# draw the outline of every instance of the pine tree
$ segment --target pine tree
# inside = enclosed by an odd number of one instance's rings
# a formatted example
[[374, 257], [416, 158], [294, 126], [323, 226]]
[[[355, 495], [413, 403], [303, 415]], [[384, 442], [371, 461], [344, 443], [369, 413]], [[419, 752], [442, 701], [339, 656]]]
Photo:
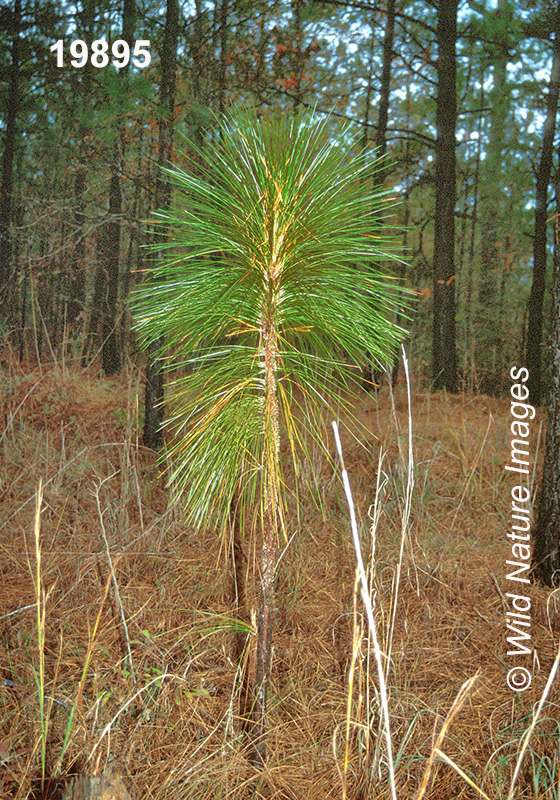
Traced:
[[456, 121], [457, 117], [456, 74], [457, 0], [438, 0], [437, 40], [438, 44], [438, 91], [436, 103], [436, 123], [437, 129], [435, 179], [434, 279], [433, 360], [433, 376], [435, 388], [444, 388], [452, 392], [457, 391], [457, 361], [455, 335], [455, 263], [454, 259], [455, 237], [456, 171]]
[[260, 606], [258, 617], [254, 728], [254, 760], [261, 765], [265, 759], [265, 740], [278, 543], [285, 526], [284, 488], [286, 477], [280, 454], [284, 442], [295, 460], [306, 456], [305, 441], [309, 435], [325, 446], [317, 425], [319, 405], [332, 409], [334, 396], [347, 395], [358, 376], [348, 364], [364, 365], [366, 353], [382, 362], [404, 334], [391, 320], [396, 294], [372, 264], [396, 255], [380, 230], [383, 193], [372, 194], [372, 171], [361, 156], [347, 156], [348, 128], [333, 139], [328, 139], [328, 124], [305, 117], [260, 122], [249, 116], [221, 124], [219, 145], [198, 154], [197, 177], [179, 169], [168, 171], [179, 192], [172, 211], [158, 214], [164, 230], [163, 246], [168, 254], [152, 268], [152, 279], [140, 288], [136, 303], [137, 326], [148, 348], [165, 338], [188, 373], [174, 380], [169, 388], [174, 407], [169, 422], [176, 434], [169, 452], [175, 464], [171, 479], [181, 489], [188, 522], [198, 527], [224, 524], [235, 496], [243, 508], [256, 502], [262, 537]]

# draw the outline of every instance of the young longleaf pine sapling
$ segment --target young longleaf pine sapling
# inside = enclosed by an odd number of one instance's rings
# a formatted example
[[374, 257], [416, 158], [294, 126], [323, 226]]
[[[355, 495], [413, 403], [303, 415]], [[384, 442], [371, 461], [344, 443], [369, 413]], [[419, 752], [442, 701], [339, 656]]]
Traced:
[[[150, 278], [136, 292], [135, 317], [144, 346], [166, 339], [161, 356], [176, 373], [169, 385], [172, 479], [182, 492], [187, 522], [196, 527], [224, 525], [232, 502], [257, 509], [262, 538], [253, 729], [253, 761], [264, 764], [275, 581], [279, 539], [283, 532], [284, 486], [280, 449], [285, 444], [296, 464], [307, 456], [306, 441], [315, 440], [325, 449], [326, 436], [318, 416], [334, 402], [350, 411], [361, 368], [371, 359], [385, 363], [405, 332], [393, 322], [395, 306], [404, 302], [395, 285], [379, 271], [380, 262], [397, 259], [393, 238], [381, 232], [388, 196], [375, 185], [374, 170], [347, 127], [332, 134], [332, 121], [309, 116], [263, 120], [244, 114], [222, 123], [217, 143], [196, 152], [195, 168], [166, 170], [175, 188], [171, 211], [157, 214], [164, 237], [153, 247], [159, 258], [149, 266]], [[296, 468], [295, 475], [309, 474]]]

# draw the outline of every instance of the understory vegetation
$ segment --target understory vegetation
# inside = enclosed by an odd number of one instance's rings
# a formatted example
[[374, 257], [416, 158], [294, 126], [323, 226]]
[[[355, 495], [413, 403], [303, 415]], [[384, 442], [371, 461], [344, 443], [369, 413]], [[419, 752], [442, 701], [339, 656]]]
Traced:
[[[346, 501], [339, 477], [316, 450], [325, 515], [301, 498], [300, 520], [287, 519], [291, 538], [279, 566], [269, 722], [269, 758], [265, 770], [254, 769], [247, 757], [247, 737], [240, 724], [242, 671], [254, 669], [256, 581], [247, 580], [246, 619], [236, 619], [231, 544], [211, 531], [195, 534], [184, 524], [174, 491], [168, 490], [154, 453], [139, 446], [139, 376], [134, 368], [115, 378], [58, 365], [25, 366], [5, 352], [0, 375], [2, 412], [0, 509], [2, 589], [0, 612], [0, 795], [6, 798], [56, 798], [67, 775], [114, 762], [137, 797], [159, 800], [186, 798], [390, 798], [375, 665], [359, 595]], [[386, 671], [397, 797], [412, 798], [419, 789], [431, 753], [436, 747], [467, 776], [439, 757], [434, 758], [424, 797], [436, 799], [483, 797], [466, 778], [494, 799], [506, 800], [519, 748], [554, 662], [556, 595], [531, 585], [535, 678], [530, 690], [515, 695], [506, 687], [504, 587], [509, 486], [502, 466], [506, 457], [508, 401], [480, 395], [432, 395], [412, 377], [413, 486], [408, 471], [408, 407], [406, 385], [380, 388], [377, 398], [364, 392], [356, 414], [372, 435], [362, 446], [343, 432], [344, 459], [352, 487], [381, 646], [392, 655]], [[558, 798], [558, 683], [551, 689], [529, 743], [512, 798]], [[403, 530], [405, 535], [394, 629], [392, 599]], [[256, 569], [251, 531], [243, 539], [248, 574]], [[402, 525], [407, 486], [413, 491], [408, 524]], [[475, 679], [458, 709], [456, 701], [464, 682]], [[239, 664], [234, 654], [240, 634], [247, 643]]]

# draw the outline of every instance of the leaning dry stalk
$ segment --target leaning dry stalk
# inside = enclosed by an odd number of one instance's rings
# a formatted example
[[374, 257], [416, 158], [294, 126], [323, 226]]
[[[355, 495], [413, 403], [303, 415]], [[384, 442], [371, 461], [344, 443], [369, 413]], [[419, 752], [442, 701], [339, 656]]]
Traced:
[[455, 715], [459, 712], [470, 693], [473, 686], [478, 678], [479, 672], [470, 677], [461, 687], [450, 709], [439, 733], [426, 765], [421, 785], [414, 800], [422, 800], [428, 787], [436, 757], [442, 758], [457, 770], [461, 776], [487, 800], [489, 800], [486, 796], [471, 780], [462, 770], [458, 770], [457, 766], [441, 752], [441, 747], [445, 738], [448, 729]]
[[559, 647], [555, 659], [544, 689], [537, 707], [534, 712], [532, 722], [523, 737], [521, 748], [516, 763], [515, 768], [507, 798], [507, 800], [513, 800], [515, 787], [531, 737], [534, 731], [541, 714], [545, 702], [555, 678], [560, 664], [560, 646]]

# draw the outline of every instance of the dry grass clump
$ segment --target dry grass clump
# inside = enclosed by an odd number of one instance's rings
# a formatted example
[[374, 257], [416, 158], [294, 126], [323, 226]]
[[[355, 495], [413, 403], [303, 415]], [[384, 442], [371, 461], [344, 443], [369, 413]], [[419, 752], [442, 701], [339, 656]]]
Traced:
[[[185, 527], [153, 454], [139, 445], [138, 375], [133, 371], [114, 380], [77, 370], [19, 365], [6, 355], [0, 368], [0, 573], [0, 797], [17, 799], [58, 797], [62, 780], [72, 772], [100, 769], [113, 759], [138, 798], [168, 800], [252, 797], [321, 800], [390, 797], [378, 678], [356, 575], [344, 490], [327, 462], [317, 457], [325, 517], [310, 504], [290, 524], [293, 537], [279, 567], [268, 768], [260, 773], [247, 760], [247, 738], [240, 720], [245, 670], [250, 678], [253, 667], [254, 562], [247, 534], [247, 613], [236, 618], [230, 543], [213, 532], [195, 535]], [[429, 758], [438, 748], [493, 800], [506, 800], [519, 747], [554, 662], [557, 628], [555, 598], [532, 586], [532, 636], [537, 654], [533, 686], [517, 696], [506, 687], [505, 607], [509, 486], [502, 467], [508, 456], [508, 400], [412, 392], [414, 492], [399, 565], [408, 472], [408, 405], [405, 385], [392, 394], [384, 387], [375, 398], [365, 394], [356, 414], [373, 434], [365, 450], [347, 434], [341, 437], [381, 646], [392, 658], [385, 662], [397, 797], [409, 799], [418, 792]], [[560, 798], [558, 682], [552, 685], [523, 762], [513, 798]], [[436, 752], [424, 796], [433, 800], [464, 800], [482, 795]], [[462, 685], [480, 673], [451, 720], [447, 719]], [[401, 574], [394, 630], [391, 601], [397, 569]]]

